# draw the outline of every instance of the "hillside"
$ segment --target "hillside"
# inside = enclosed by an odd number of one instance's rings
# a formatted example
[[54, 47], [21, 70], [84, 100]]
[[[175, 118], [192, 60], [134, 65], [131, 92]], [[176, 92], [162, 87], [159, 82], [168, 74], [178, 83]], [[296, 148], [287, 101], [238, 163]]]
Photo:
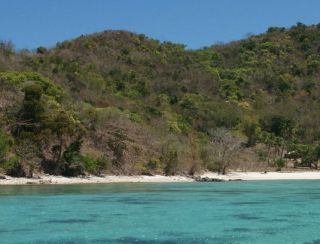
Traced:
[[281, 169], [289, 159], [298, 166], [315, 167], [320, 155], [319, 139], [320, 135], [320, 89], [320, 25], [307, 26], [299, 23], [289, 29], [272, 27], [265, 33], [227, 44], [216, 45], [198, 50], [187, 50], [184, 45], [158, 41], [145, 36], [125, 31], [108, 31], [80, 37], [76, 39], [62, 42], [49, 49], [40, 46], [35, 52], [25, 50], [16, 52], [11, 43], [1, 42], [0, 50], [0, 167], [4, 173], [17, 176], [31, 176], [35, 172], [72, 176], [88, 173], [97, 174], [105, 173], [120, 174], [192, 174], [205, 169], [224, 172], [230, 168], [244, 170], [275, 168]]

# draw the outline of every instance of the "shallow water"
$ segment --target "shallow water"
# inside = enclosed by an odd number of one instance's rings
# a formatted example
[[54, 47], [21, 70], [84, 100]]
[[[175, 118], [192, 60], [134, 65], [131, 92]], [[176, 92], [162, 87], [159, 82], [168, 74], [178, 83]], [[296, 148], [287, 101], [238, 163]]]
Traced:
[[155, 184], [151, 183], [79, 185], [19, 186], [0, 186], [0, 243], [158, 243], [320, 243], [320, 181], [269, 181], [267, 182], [233, 182], [211, 183], [163, 183]]

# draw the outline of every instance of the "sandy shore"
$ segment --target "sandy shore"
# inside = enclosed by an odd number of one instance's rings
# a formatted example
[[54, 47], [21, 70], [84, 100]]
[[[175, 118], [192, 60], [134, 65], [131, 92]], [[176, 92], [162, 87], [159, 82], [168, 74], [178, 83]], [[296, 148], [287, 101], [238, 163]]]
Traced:
[[270, 172], [266, 173], [260, 172], [233, 172], [229, 173], [226, 175], [220, 175], [216, 173], [210, 172], [206, 173], [200, 176], [203, 177], [214, 178], [226, 180], [247, 180], [245, 181], [252, 180], [320, 180], [320, 171], [307, 171], [305, 172]]
[[[146, 183], [177, 182], [192, 182], [196, 180], [185, 176], [164, 176], [160, 175], [150, 176], [104, 176], [105, 177], [90, 176], [82, 178], [71, 178], [59, 176], [53, 176], [45, 175], [38, 179], [22, 178], [17, 178], [5, 176], [6, 179], [0, 179], [0, 185], [14, 185], [37, 184], [77, 184], [100, 183], [135, 183], [142, 182]], [[204, 173], [200, 177], [204, 178], [204, 177], [217, 179], [221, 179], [226, 181], [233, 180], [242, 180], [246, 181], [251, 180], [320, 180], [320, 171], [311, 171], [307, 172], [270, 172], [266, 173], [258, 172], [233, 172], [223, 175], [211, 172]]]
[[159, 175], [153, 176], [104, 176], [105, 177], [90, 176], [82, 178], [78, 177], [71, 177], [55, 176], [51, 176], [45, 175], [47, 176], [43, 176], [39, 179], [21, 178], [17, 178], [6, 176], [5, 175], [6, 179], [0, 179], [0, 185], [14, 185], [37, 184], [78, 184], [101, 183], [133, 183], [144, 182], [148, 183], [148, 182], [152, 183], [171, 182], [191, 182], [195, 180], [184, 176], [163, 176]]

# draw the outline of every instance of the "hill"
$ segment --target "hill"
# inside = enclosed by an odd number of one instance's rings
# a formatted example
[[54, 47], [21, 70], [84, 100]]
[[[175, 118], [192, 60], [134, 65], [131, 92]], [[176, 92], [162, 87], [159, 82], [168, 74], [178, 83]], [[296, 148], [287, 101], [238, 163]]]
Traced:
[[272, 27], [265, 33], [227, 44], [216, 45], [197, 50], [187, 50], [184, 45], [158, 41], [145, 36], [125, 31], [106, 31], [59, 43], [53, 48], [40, 47], [34, 52], [26, 50], [15, 52], [11, 43], [1, 42], [0, 47], [0, 167], [7, 174], [19, 176], [32, 175], [34, 171], [71, 176], [87, 173], [140, 174], [191, 174], [206, 169], [223, 172], [229, 169], [249, 169], [282, 168], [289, 159], [299, 166], [315, 166], [320, 154], [319, 140], [320, 132], [319, 116], [320, 54], [320, 25], [307, 26], [299, 23], [289, 29]]

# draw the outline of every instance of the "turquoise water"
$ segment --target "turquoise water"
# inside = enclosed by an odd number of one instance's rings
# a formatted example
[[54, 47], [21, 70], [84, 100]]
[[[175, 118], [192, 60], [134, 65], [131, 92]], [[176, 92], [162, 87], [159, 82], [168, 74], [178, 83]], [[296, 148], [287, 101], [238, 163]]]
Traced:
[[271, 182], [234, 182], [212, 183], [167, 183], [153, 184], [149, 183], [49, 186], [0, 186], [0, 243], [158, 243], [320, 243], [320, 181], [275, 181]]

